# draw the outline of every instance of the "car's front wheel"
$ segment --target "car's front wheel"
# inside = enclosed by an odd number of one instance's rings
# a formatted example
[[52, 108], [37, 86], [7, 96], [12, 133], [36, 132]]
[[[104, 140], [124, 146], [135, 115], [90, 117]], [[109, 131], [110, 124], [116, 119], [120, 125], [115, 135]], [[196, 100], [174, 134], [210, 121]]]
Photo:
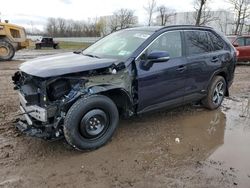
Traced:
[[64, 132], [65, 138], [70, 145], [79, 150], [91, 150], [96, 149], [104, 145], [112, 136], [118, 124], [119, 120], [119, 114], [116, 106], [113, 101], [109, 98], [105, 96], [99, 95], [94, 95], [96, 96], [91, 96], [87, 98], [82, 98], [75, 102], [69, 110], [66, 116], [64, 124]]
[[212, 110], [218, 108], [221, 104], [224, 98], [227, 86], [226, 83], [225, 79], [221, 76], [215, 76], [212, 80], [210, 84], [208, 89], [208, 93], [206, 97], [202, 102], [205, 107]]

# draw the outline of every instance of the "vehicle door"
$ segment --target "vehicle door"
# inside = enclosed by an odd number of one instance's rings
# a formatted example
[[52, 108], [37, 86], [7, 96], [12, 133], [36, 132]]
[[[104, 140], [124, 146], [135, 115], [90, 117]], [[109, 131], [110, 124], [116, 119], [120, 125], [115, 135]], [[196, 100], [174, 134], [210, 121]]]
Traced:
[[53, 38], [48, 38], [47, 47], [53, 47]]
[[235, 45], [238, 52], [238, 54], [237, 58], [241, 61], [245, 60], [247, 57], [247, 52], [245, 44], [245, 38], [243, 37], [238, 37], [233, 43], [234, 47]]
[[250, 59], [250, 37], [245, 37], [245, 42], [244, 53], [244, 57], [246, 61], [249, 61]]
[[[149, 110], [163, 106], [173, 105], [183, 102], [185, 83], [186, 83], [186, 59], [187, 58], [183, 57], [182, 32], [180, 31], [169, 31], [158, 36], [141, 54], [136, 61], [137, 70], [138, 96], [139, 103], [138, 107], [138, 111], [145, 111]], [[157, 52], [161, 52], [163, 51], [169, 53], [169, 59], [163, 62], [157, 63], [153, 63], [151, 67], [146, 67], [144, 62], [148, 62], [148, 58], [151, 53]]]
[[46, 38], [42, 38], [41, 43], [41, 47], [46, 47]]
[[186, 46], [187, 64], [188, 73], [187, 76], [187, 82], [185, 90], [186, 94], [184, 100], [189, 101], [199, 100], [206, 94], [208, 85], [214, 73], [221, 68], [223, 64], [226, 57], [230, 54], [228, 50], [224, 50], [225, 43], [217, 36], [209, 31], [197, 30], [191, 30], [187, 31], [184, 31], [185, 41]]

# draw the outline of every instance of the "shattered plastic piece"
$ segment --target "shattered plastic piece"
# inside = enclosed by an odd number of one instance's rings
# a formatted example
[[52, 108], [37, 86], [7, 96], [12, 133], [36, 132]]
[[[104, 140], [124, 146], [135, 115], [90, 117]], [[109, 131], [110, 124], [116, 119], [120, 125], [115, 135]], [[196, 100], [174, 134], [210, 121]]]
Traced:
[[178, 143], [180, 143], [180, 139], [179, 138], [175, 138], [175, 142]]

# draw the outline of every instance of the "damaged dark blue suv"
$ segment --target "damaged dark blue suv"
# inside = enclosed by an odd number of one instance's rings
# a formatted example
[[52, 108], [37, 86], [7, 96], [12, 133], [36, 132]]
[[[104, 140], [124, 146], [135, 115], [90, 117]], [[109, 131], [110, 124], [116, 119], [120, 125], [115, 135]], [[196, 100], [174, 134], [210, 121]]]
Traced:
[[228, 90], [233, 81], [236, 59], [236, 53], [233, 47], [225, 37], [208, 27], [180, 26], [171, 26], [169, 27], [147, 27], [127, 29], [110, 34], [86, 49], [75, 53], [66, 53], [36, 59], [23, 63], [13, 77], [14, 84], [20, 98], [20, 107], [23, 116], [18, 120], [17, 128], [29, 135], [51, 140], [65, 137], [68, 143], [77, 149], [82, 150], [86, 149], [91, 150], [102, 146], [111, 138], [119, 122], [119, 116], [131, 116], [166, 107], [174, 107], [193, 102], [201, 102], [207, 109], [217, 109], [221, 104], [225, 95], [229, 95]]

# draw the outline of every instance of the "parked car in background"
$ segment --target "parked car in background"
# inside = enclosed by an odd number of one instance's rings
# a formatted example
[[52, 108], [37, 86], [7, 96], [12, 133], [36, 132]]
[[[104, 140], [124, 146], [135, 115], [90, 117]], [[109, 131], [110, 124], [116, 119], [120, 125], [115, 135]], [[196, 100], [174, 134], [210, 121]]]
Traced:
[[237, 52], [237, 60], [241, 62], [250, 61], [250, 36], [228, 36], [228, 38], [232, 43], [235, 48], [236, 48]]
[[126, 29], [111, 34], [98, 41], [83, 51], [72, 53], [65, 53], [36, 59], [23, 63], [13, 77], [14, 84], [20, 98], [20, 108], [24, 117], [17, 122], [18, 129], [29, 135], [51, 140], [64, 137], [70, 145], [79, 150], [87, 149], [87, 150], [99, 148], [110, 140], [118, 125], [120, 116], [129, 117], [166, 107], [171, 108], [194, 102], [199, 102], [212, 111], [221, 105], [224, 97], [229, 95], [229, 88], [233, 82], [236, 59], [236, 51], [229, 41], [210, 27], [180, 26], [171, 26], [167, 27], [147, 27]]
[[58, 49], [59, 47], [59, 43], [54, 41], [52, 37], [44, 37], [42, 38], [38, 41], [35, 43], [36, 49], [41, 49], [43, 47], [51, 47], [55, 49]]

